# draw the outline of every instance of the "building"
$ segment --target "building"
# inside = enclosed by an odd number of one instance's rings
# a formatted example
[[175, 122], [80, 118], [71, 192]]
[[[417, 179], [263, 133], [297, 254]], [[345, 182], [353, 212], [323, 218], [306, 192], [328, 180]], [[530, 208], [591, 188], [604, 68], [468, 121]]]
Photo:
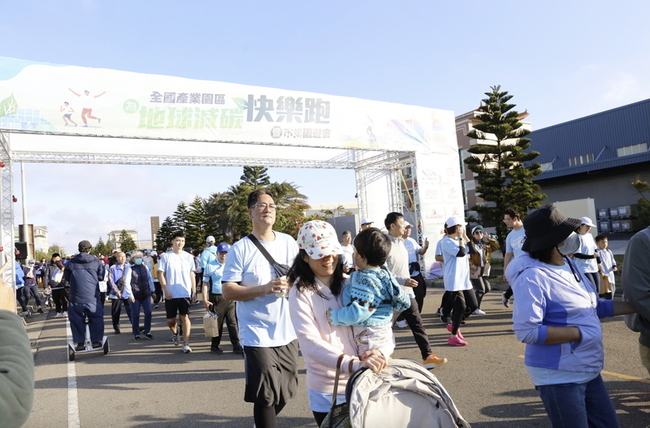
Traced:
[[535, 160], [542, 165], [543, 173], [534, 180], [546, 195], [548, 203], [586, 198], [594, 199], [600, 233], [632, 232], [646, 226], [639, 223], [635, 218], [635, 206], [640, 196], [630, 184], [637, 179], [650, 182], [650, 152], [648, 148], [650, 141], [650, 99], [534, 131], [528, 136], [532, 141], [532, 148], [542, 154]]
[[309, 204], [310, 208], [304, 212], [305, 216], [309, 216], [318, 214], [322, 215], [325, 213], [334, 217], [348, 215], [349, 213], [354, 214], [359, 214], [358, 204], [355, 202], [351, 203], [321, 203]]

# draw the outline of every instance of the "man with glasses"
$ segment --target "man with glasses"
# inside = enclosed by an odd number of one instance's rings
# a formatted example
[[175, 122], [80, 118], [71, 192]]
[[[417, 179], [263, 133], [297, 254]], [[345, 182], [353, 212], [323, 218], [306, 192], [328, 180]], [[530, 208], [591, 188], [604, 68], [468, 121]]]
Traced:
[[254, 421], [257, 428], [275, 427], [277, 416], [297, 390], [297, 367], [298, 349], [297, 338], [290, 318], [288, 300], [284, 297], [290, 285], [285, 276], [279, 276], [266, 257], [251, 239], [256, 239], [276, 263], [291, 266], [298, 253], [297, 243], [291, 236], [272, 230], [276, 217], [276, 206], [272, 195], [267, 189], [257, 189], [248, 196], [248, 214], [252, 224], [252, 235], [239, 240], [231, 247], [224, 267], [222, 293], [224, 299], [237, 301], [236, 311], [240, 332], [240, 339], [244, 348], [246, 385], [244, 401], [254, 403]]
[[[504, 257], [503, 276], [504, 282], [509, 283], [505, 273], [508, 265], [514, 258], [524, 253], [522, 246], [526, 236], [522, 221], [518, 212], [511, 208], [509, 208], [504, 211], [504, 216], [503, 221], [507, 227], [512, 229], [510, 233], [507, 235], [505, 244], [506, 248]], [[509, 286], [506, 292], [502, 293], [502, 303], [507, 309], [509, 306], [509, 301], [513, 294], [511, 286]]]

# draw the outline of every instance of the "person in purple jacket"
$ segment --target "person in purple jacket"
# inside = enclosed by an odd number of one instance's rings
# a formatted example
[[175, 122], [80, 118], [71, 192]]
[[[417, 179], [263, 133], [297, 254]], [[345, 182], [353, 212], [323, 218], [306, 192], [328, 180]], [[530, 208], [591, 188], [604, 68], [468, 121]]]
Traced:
[[580, 219], [568, 218], [551, 205], [535, 211], [528, 215], [524, 221], [526, 236], [522, 249], [527, 253], [513, 259], [507, 268], [506, 275], [512, 285], [515, 298], [513, 314], [514, 331], [517, 338], [526, 344], [524, 362], [536, 389], [539, 393], [553, 428], [563, 427], [578, 428], [614, 428], [619, 427], [615, 409], [600, 374], [604, 364], [603, 336], [600, 318], [635, 312], [628, 302], [599, 299], [597, 289], [568, 256], [579, 249], [580, 243], [579, 237], [574, 231], [581, 223]]

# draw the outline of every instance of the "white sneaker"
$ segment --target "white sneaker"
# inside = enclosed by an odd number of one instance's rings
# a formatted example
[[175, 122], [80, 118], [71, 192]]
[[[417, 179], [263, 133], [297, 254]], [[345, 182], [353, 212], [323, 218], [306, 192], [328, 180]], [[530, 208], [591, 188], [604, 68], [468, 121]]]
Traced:
[[473, 314], [478, 315], [486, 315], [486, 313], [479, 308], [477, 308], [473, 313]]
[[407, 328], [408, 326], [406, 322], [407, 321], [401, 320], [396, 322], [396, 326], [401, 329]]
[[55, 316], [55, 318], [61, 318], [63, 316], [62, 313], [57, 313]]
[[65, 311], [62, 313], [62, 317], [68, 318], [66, 317], [68, 317], [68, 313], [69, 312]]
[[192, 349], [190, 347], [188, 342], [184, 342], [182, 346], [182, 352], [185, 353], [191, 353], [192, 351]]

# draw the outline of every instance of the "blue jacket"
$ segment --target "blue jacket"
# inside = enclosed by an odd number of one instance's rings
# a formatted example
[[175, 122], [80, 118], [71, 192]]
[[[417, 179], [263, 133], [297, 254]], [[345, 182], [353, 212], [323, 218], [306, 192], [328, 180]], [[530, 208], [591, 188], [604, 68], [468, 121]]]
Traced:
[[105, 271], [100, 261], [94, 256], [88, 253], [79, 253], [69, 261], [64, 270], [63, 275], [70, 285], [70, 303], [75, 304], [95, 303], [100, 299], [99, 288], [99, 281], [103, 280]]
[[22, 267], [18, 261], [16, 261], [15, 264], [15, 268], [16, 288], [22, 288], [24, 285], [24, 276], [25, 274], [22, 268]]
[[[603, 367], [604, 358], [602, 329], [600, 318], [613, 316], [613, 301], [600, 299], [593, 285], [571, 260], [565, 257], [565, 262], [570, 264], [590, 291], [566, 281], [547, 265], [532, 258], [526, 253], [511, 261], [507, 268], [506, 275], [512, 285], [515, 298], [513, 314], [514, 331], [517, 338], [526, 344], [525, 362], [527, 366], [575, 372], [600, 372]], [[559, 327], [578, 327], [581, 334], [581, 341], [550, 345], [543, 344], [547, 340], [548, 326]]]
[[334, 309], [330, 312], [330, 316], [332, 325], [359, 326], [381, 326], [390, 324], [393, 316], [393, 311], [401, 312], [409, 308], [411, 303], [408, 297], [391, 272], [390, 272], [385, 265], [380, 268], [363, 270], [353, 272], [350, 281], [350, 285], [344, 288], [342, 296], [343, 302], [346, 306], [339, 309]]

